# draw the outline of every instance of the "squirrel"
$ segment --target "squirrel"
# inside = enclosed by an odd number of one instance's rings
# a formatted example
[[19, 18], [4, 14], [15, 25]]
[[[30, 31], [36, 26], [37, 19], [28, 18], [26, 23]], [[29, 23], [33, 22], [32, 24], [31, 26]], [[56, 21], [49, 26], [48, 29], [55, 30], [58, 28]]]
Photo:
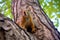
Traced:
[[30, 11], [26, 11], [22, 10], [22, 15], [20, 15], [20, 16], [17, 20], [16, 22], [19, 26], [25, 30], [28, 30], [26, 31], [30, 32], [34, 33], [36, 30], [36, 29], [31, 16], [29, 12]]

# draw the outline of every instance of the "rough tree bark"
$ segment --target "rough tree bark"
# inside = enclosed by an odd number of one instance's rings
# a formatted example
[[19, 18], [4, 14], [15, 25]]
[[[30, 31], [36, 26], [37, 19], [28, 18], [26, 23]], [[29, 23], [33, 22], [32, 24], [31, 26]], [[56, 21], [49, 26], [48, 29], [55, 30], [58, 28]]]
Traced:
[[[54, 27], [53, 23], [48, 17], [42, 9], [41, 6], [39, 6], [38, 0], [12, 0], [12, 12], [14, 16], [14, 20], [13, 22], [12, 20], [8, 18], [3, 16], [3, 15], [0, 14], [0, 40], [60, 40], [60, 34], [56, 28]], [[35, 33], [31, 33], [26, 30], [23, 29], [17, 25], [14, 21], [16, 21], [17, 19], [15, 18], [19, 18], [17, 17], [21, 16], [21, 12], [22, 10], [21, 9], [25, 10], [30, 6], [32, 8], [31, 15], [33, 19], [33, 23], [35, 24], [36, 28], [37, 29]]]

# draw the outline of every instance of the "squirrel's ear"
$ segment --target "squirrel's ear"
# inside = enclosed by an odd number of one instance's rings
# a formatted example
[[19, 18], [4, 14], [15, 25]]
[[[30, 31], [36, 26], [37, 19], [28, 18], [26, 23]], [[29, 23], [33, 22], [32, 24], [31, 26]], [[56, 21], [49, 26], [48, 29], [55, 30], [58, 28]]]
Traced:
[[24, 15], [26, 15], [26, 12], [24, 10]]

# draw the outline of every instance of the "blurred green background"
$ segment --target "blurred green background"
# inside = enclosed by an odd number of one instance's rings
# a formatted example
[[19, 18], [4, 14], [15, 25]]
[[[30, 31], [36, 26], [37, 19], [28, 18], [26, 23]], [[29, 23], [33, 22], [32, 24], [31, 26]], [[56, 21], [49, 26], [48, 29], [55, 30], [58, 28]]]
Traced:
[[[60, 31], [60, 0], [39, 0], [39, 2], [41, 6], [50, 19], [52, 20], [56, 28]], [[12, 0], [0, 0], [0, 13], [1, 13], [10, 18], [13, 19], [13, 17], [11, 11], [11, 4]]]

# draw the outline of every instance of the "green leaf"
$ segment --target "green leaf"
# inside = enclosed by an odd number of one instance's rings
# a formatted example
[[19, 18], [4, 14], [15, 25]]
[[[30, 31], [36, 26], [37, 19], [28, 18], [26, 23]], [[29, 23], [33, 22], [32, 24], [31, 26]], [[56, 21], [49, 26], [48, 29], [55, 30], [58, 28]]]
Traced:
[[57, 14], [57, 17], [60, 18], [60, 14]]

